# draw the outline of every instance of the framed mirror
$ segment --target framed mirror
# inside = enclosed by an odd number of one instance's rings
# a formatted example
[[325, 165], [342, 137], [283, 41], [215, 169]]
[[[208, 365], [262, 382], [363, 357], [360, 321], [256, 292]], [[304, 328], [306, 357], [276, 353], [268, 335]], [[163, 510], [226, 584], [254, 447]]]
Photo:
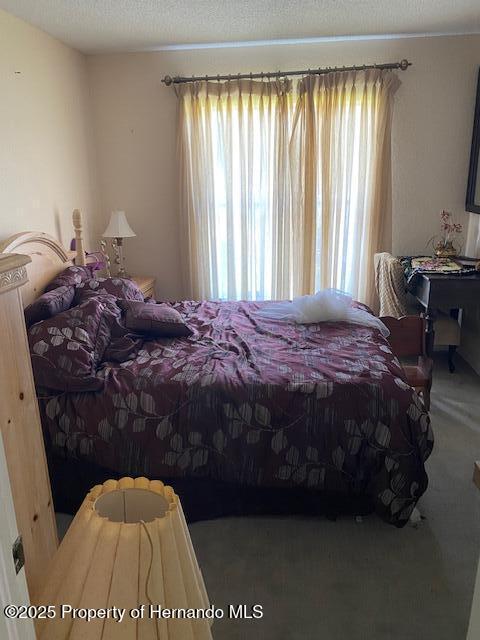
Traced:
[[480, 172], [478, 171], [479, 165], [480, 141], [480, 69], [479, 71], [477, 86], [476, 100], [473, 129], [471, 150], [469, 170], [466, 199], [466, 211], [480, 214]]

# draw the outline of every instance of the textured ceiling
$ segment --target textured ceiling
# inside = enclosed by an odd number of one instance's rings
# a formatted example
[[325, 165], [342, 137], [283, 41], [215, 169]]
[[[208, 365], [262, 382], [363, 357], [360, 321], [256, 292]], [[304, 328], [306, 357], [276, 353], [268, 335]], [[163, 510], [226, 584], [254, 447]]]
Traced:
[[169, 45], [319, 37], [328, 36], [389, 34], [400, 33], [465, 33], [480, 32], [480, 0], [196, 0], [0, 0], [0, 7], [42, 29], [73, 47], [88, 53], [99, 52], [141, 50]]

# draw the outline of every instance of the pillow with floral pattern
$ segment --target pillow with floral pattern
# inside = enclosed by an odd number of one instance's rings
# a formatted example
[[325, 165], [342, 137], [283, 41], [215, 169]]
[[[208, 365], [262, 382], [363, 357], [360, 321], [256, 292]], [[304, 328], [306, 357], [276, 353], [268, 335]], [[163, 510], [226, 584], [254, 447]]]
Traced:
[[68, 267], [61, 272], [50, 281], [45, 288], [45, 293], [62, 286], [75, 286], [84, 281], [92, 278], [92, 271], [90, 267], [86, 266], [79, 266], [73, 265]]
[[96, 372], [111, 338], [111, 328], [120, 314], [120, 310], [114, 305], [110, 305], [100, 297], [93, 297], [77, 306], [36, 324], [30, 328], [28, 335], [34, 376], [37, 387], [59, 391], [87, 391], [100, 389], [103, 385], [103, 378]]
[[32, 303], [26, 307], [24, 311], [26, 324], [29, 327], [38, 322], [44, 320], [53, 316], [70, 308], [74, 298], [75, 290], [73, 286], [62, 286], [44, 293], [40, 296]]
[[85, 300], [99, 294], [108, 294], [120, 299], [144, 301], [144, 297], [141, 291], [133, 281], [127, 278], [112, 277], [110, 278], [102, 278], [90, 279], [79, 283], [76, 287], [74, 304], [79, 304]]

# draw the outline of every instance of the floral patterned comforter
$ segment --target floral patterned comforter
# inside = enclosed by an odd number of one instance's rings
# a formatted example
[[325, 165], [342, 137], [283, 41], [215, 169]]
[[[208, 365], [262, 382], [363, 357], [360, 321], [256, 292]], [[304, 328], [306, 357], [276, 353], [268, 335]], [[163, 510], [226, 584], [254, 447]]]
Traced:
[[343, 322], [300, 325], [261, 318], [255, 314], [263, 303], [247, 302], [200, 302], [186, 301], [173, 304], [195, 333], [189, 338], [148, 340], [141, 343], [122, 362], [104, 361], [97, 374], [105, 379], [104, 390], [43, 396], [39, 397], [43, 423], [56, 450], [124, 474], [154, 477], [202, 477], [250, 486], [297, 487], [343, 495], [369, 495], [373, 500], [378, 514], [398, 527], [405, 523], [428, 482], [424, 464], [432, 449], [433, 439], [429, 418], [414, 390], [406, 384], [403, 371], [379, 330]]

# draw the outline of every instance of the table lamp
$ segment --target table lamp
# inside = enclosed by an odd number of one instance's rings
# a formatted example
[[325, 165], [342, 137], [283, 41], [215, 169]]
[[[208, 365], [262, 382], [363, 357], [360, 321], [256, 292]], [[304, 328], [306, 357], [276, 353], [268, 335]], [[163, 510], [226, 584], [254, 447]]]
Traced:
[[124, 211], [117, 210], [111, 213], [109, 224], [102, 235], [107, 238], [112, 238], [112, 246], [114, 253], [114, 261], [117, 266], [117, 275], [120, 277], [127, 277], [127, 275], [124, 264], [123, 247], [123, 239], [129, 237], [137, 236], [131, 228], [128, 222]]
[[[120, 640], [212, 640], [211, 627], [213, 619], [180, 617], [170, 618], [157, 615], [158, 607], [165, 609], [198, 609], [207, 610], [210, 606], [202, 575], [197, 562], [179, 498], [170, 486], [165, 486], [161, 481], [126, 477], [118, 481], [110, 480], [93, 488], [86, 497], [51, 563], [42, 592], [34, 604], [53, 604], [59, 613], [64, 602], [78, 612], [102, 610], [110, 611], [111, 615], [102, 619], [94, 613], [90, 619], [68, 609], [64, 618], [40, 619], [36, 621], [37, 640]], [[113, 612], [114, 608], [126, 610], [126, 614], [120, 623]], [[149, 614], [149, 606], [154, 607], [155, 614]]]

